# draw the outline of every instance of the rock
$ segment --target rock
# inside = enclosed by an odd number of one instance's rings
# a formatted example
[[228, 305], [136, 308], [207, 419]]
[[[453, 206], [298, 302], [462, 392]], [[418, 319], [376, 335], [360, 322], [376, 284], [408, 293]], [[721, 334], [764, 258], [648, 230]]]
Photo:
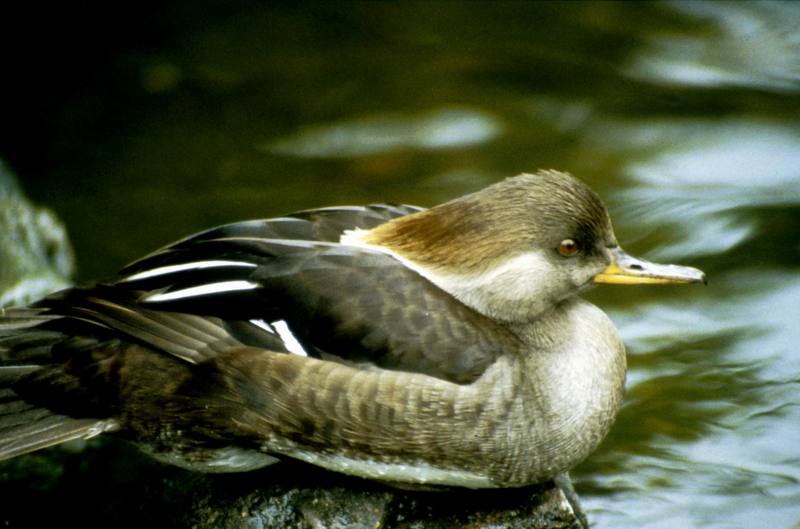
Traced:
[[171, 496], [169, 492], [180, 490], [181, 499], [172, 498], [166, 505], [150, 505], [157, 512], [171, 512], [173, 526], [206, 529], [449, 529], [456, 527], [475, 529], [503, 528], [512, 529], [538, 529], [581, 528], [580, 523], [562, 492], [551, 483], [522, 489], [507, 490], [452, 490], [431, 492], [403, 491], [381, 484], [335, 474], [300, 463], [284, 462], [269, 468], [245, 474], [219, 475], [181, 474], [161, 482], [165, 490], [152, 489], [156, 503]]
[[14, 177], [4, 163], [0, 160], [0, 307], [28, 304], [49, 293], [69, 285], [69, 278], [74, 271], [74, 256], [64, 227], [54, 214], [48, 210], [34, 205], [25, 197]]
[[207, 529], [552, 529], [582, 528], [561, 490], [551, 483], [522, 489], [421, 491], [403, 491], [381, 484], [332, 473], [303, 463], [287, 461], [257, 471], [235, 474], [200, 474], [157, 463], [121, 440], [91, 440], [90, 448], [82, 452], [62, 449], [48, 450], [0, 464], [0, 491], [4, 507], [0, 511], [0, 526], [16, 528], [51, 527], [79, 525], [85, 529], [114, 527], [119, 529], [149, 527]]
[[282, 528], [315, 529], [448, 529], [456, 527], [475, 529], [503, 528], [514, 529], [536, 529], [581, 528], [580, 523], [562, 491], [551, 483], [522, 489], [487, 490], [402, 491], [385, 485], [335, 474], [300, 463], [286, 462], [245, 475], [205, 476], [193, 483], [192, 501], [176, 525], [201, 529], [275, 529]]

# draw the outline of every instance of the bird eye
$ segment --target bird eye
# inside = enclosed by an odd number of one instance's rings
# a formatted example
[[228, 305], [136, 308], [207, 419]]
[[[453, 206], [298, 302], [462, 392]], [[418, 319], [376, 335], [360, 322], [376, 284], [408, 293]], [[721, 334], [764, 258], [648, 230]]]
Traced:
[[559, 245], [558, 250], [561, 255], [565, 257], [570, 257], [575, 255], [579, 251], [579, 247], [577, 243], [572, 239], [563, 239]]

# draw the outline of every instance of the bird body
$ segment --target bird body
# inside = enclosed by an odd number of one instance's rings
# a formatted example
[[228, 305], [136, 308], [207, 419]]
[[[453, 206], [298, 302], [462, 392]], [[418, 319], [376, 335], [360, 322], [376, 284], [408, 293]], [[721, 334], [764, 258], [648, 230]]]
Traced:
[[705, 277], [695, 269], [650, 264], [620, 253], [604, 204], [585, 184], [564, 173], [548, 171], [513, 178], [431, 209], [381, 205], [310, 210], [285, 217], [225, 225], [177, 242], [126, 267], [116, 279], [51, 295], [32, 307], [0, 311], [0, 460], [76, 438], [112, 432], [134, 442], [159, 459], [202, 471], [245, 471], [289, 457], [348, 474], [394, 483], [479, 488], [523, 486], [553, 478], [586, 458], [607, 434], [621, 405], [625, 374], [625, 347], [608, 316], [576, 295], [595, 282], [697, 282]]

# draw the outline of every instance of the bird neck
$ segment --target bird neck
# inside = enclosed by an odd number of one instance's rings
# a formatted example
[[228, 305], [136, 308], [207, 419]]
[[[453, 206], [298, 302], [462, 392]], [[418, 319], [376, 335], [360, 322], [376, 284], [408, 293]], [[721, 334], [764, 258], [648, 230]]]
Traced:
[[[506, 466], [496, 469], [504, 481], [514, 483], [529, 483], [547, 479], [576, 465], [591, 453], [610, 430], [622, 401], [626, 366], [624, 346], [612, 322], [599, 308], [575, 296], [560, 303], [534, 321], [508, 326], [522, 341], [521, 355], [507, 358], [508, 366], [495, 365], [497, 372], [488, 371], [475, 385], [482, 398], [497, 410], [506, 409], [509, 416], [506, 422], [516, 426], [503, 435], [491, 439], [495, 452], [513, 455], [506, 460]], [[508, 465], [508, 461], [520, 462]]]

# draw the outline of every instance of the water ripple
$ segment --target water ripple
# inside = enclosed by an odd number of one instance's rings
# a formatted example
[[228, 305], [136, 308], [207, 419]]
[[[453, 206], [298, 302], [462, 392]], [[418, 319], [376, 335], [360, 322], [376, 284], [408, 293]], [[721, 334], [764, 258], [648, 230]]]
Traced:
[[716, 30], [700, 34], [670, 34], [662, 33], [649, 37], [648, 42], [625, 68], [626, 73], [635, 78], [670, 84], [712, 87], [727, 86], [750, 87], [780, 92], [799, 92], [800, 87], [800, 37], [797, 30], [800, 19], [800, 6], [793, 2], [673, 2], [668, 5], [699, 22], [710, 22]]
[[499, 135], [504, 129], [498, 120], [485, 112], [462, 108], [443, 108], [415, 116], [397, 115], [380, 115], [307, 128], [289, 136], [272, 141], [264, 145], [264, 149], [275, 154], [313, 158], [336, 158], [366, 156], [391, 152], [406, 148], [427, 149], [437, 149], [470, 146], [486, 142]]

